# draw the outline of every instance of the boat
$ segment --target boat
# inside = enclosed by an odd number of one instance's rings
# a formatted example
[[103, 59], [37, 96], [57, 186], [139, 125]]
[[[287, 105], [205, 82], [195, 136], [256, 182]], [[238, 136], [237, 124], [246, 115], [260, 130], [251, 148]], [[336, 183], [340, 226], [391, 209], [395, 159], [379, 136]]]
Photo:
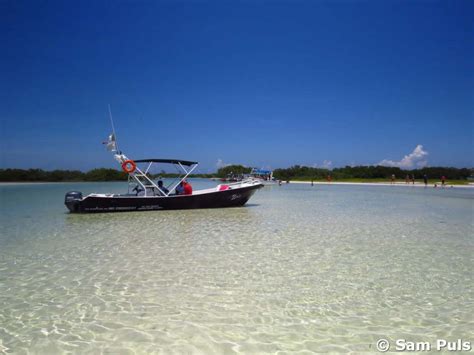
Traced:
[[252, 168], [250, 173], [246, 174], [236, 174], [232, 173], [228, 174], [225, 178], [218, 179], [223, 182], [238, 182], [243, 181], [249, 179], [255, 180], [260, 182], [264, 185], [272, 185], [277, 183], [273, 176], [273, 172], [270, 170], [266, 170], [262, 169]]
[[[124, 194], [103, 194], [93, 193], [83, 197], [81, 192], [74, 191], [68, 192], [65, 196], [65, 204], [71, 213], [117, 211], [152, 210], [168, 210], [237, 207], [245, 205], [250, 198], [263, 184], [257, 180], [249, 179], [233, 183], [219, 185], [213, 188], [192, 191], [192, 194], [187, 195], [175, 193], [178, 186], [185, 181], [191, 172], [197, 167], [198, 163], [189, 161], [174, 159], [152, 159], [130, 160], [124, 154], [116, 155], [116, 159], [121, 162], [128, 175], [128, 192]], [[184, 174], [166, 187], [160, 187], [151, 177], [148, 173], [152, 165], [158, 163], [172, 164], [184, 170]], [[144, 169], [139, 168], [139, 163], [145, 163], [149, 165]]]
[[265, 185], [271, 185], [276, 184], [276, 182], [273, 176], [273, 172], [271, 170], [267, 170], [254, 168], [250, 171], [249, 177], [255, 180], [260, 182]]
[[244, 174], [237, 174], [229, 173], [225, 178], [221, 178], [220, 181], [225, 182], [237, 182], [245, 180], [245, 178]]
[[[236, 207], [245, 205], [254, 193], [264, 185], [260, 182], [253, 179], [247, 179], [233, 183], [221, 184], [213, 188], [196, 190], [189, 194], [176, 194], [176, 189], [187, 181], [188, 176], [197, 168], [198, 162], [175, 159], [143, 159], [131, 160], [116, 148], [115, 139], [115, 134], [111, 134], [107, 143], [109, 150], [115, 151], [114, 158], [128, 175], [128, 192], [123, 194], [108, 194], [92, 193], [83, 197], [82, 193], [77, 191], [71, 191], [65, 194], [65, 205], [71, 213], [106, 212], [123, 211], [160, 210], [195, 209], [212, 208]], [[178, 168], [180, 174], [167, 186], [155, 181], [150, 172], [154, 164], [171, 164]]]

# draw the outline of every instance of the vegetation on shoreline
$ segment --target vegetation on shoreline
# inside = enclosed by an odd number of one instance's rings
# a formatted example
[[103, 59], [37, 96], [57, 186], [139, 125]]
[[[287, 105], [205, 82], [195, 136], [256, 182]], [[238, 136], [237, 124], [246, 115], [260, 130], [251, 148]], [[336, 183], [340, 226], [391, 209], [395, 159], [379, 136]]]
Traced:
[[217, 173], [217, 177], [221, 178], [225, 178], [229, 175], [237, 175], [248, 174], [251, 172], [252, 168], [247, 167], [240, 165], [229, 165], [218, 169]]
[[[313, 181], [327, 181], [329, 175], [332, 181], [349, 182], [388, 182], [393, 174], [398, 182], [405, 181], [405, 177], [414, 175], [416, 180], [422, 180], [426, 173], [430, 183], [439, 182], [444, 175], [450, 184], [461, 184], [466, 183], [468, 178], [472, 173], [472, 169], [445, 167], [432, 167], [410, 170], [405, 170], [395, 167], [373, 166], [363, 166], [336, 168], [332, 170], [308, 167], [298, 165], [285, 169], [274, 169], [274, 177], [280, 180]], [[0, 169], [0, 182], [49, 182], [82, 181], [122, 181], [127, 180], [127, 174], [122, 171], [113, 169], [100, 168], [84, 172], [76, 170], [59, 170], [47, 171], [40, 169]], [[232, 165], [218, 169], [217, 174], [193, 174], [189, 177], [207, 178], [218, 177], [224, 177], [231, 173], [236, 174], [247, 174], [252, 169], [241, 165]], [[164, 178], [174, 178], [179, 175], [175, 173], [167, 173], [163, 171], [159, 174], [153, 174], [152, 178], [156, 179], [160, 176]]]
[[[76, 170], [59, 170], [47, 171], [40, 169], [0, 169], [0, 182], [59, 182], [92, 181], [127, 181], [127, 174], [124, 172], [119, 170], [106, 168], [100, 168], [84, 172]], [[165, 178], [174, 178], [179, 175], [175, 173], [164, 173], [150, 175], [154, 178], [158, 178], [158, 176]], [[213, 177], [213, 174], [193, 174], [189, 177]]]
[[52, 182], [75, 181], [118, 181], [127, 180], [127, 176], [124, 172], [113, 169], [100, 168], [98, 169], [93, 169], [85, 173], [77, 170], [59, 170], [47, 171], [40, 169], [0, 169], [0, 181], [3, 182]]
[[418, 169], [408, 170], [404, 170], [397, 167], [373, 166], [359, 166], [353, 167], [347, 166], [343, 168], [336, 168], [332, 170], [300, 166], [296, 165], [287, 169], [278, 169], [274, 170], [273, 174], [276, 179], [285, 180], [299, 180], [301, 181], [322, 180], [326, 181], [330, 175], [332, 181], [372, 182], [385, 182], [390, 179], [393, 174], [397, 181], [405, 181], [406, 175], [414, 176], [416, 180], [423, 179], [425, 173], [429, 179], [436, 179], [437, 182], [443, 175], [449, 180], [455, 180], [466, 181], [471, 174], [471, 169], [463, 168], [441, 167], [429, 167]]
[[[350, 183], [390, 183], [392, 179], [374, 179], [352, 178], [345, 178], [341, 179], [331, 179], [331, 182]], [[306, 182], [310, 183], [309, 182], [313, 181], [316, 183], [328, 183], [327, 178], [323, 179], [313, 179], [299, 178], [295, 178], [290, 181]], [[471, 181], [467, 180], [458, 180], [448, 179], [445, 184], [454, 185], [466, 185]], [[434, 178], [432, 179], [428, 179], [428, 185], [432, 186], [432, 185], [441, 183], [441, 178]], [[405, 184], [405, 179], [400, 178], [395, 180], [395, 184]], [[423, 179], [415, 179], [417, 184], [423, 183]], [[409, 185], [413, 184], [410, 180]]]

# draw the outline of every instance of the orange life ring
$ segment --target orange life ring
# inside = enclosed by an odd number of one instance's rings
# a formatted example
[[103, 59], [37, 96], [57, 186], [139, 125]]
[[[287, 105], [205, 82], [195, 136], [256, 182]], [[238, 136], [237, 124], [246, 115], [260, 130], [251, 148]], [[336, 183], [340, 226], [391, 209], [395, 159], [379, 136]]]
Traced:
[[126, 160], [128, 161], [123, 162], [122, 167], [123, 170], [127, 173], [133, 173], [136, 169], [136, 163], [132, 160]]

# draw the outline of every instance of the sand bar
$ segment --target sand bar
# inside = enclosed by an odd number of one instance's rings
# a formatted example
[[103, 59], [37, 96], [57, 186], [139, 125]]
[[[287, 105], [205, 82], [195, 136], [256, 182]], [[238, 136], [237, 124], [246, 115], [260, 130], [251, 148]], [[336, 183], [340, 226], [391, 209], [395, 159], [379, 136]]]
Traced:
[[[404, 182], [395, 182], [394, 184], [381, 182], [366, 182], [368, 183], [362, 182], [327, 182], [315, 181], [312, 183], [320, 185], [349, 185], [372, 186], [390, 186], [413, 187], [425, 187], [424, 183], [407, 184]], [[474, 188], [474, 184], [464, 185], [452, 185], [448, 184], [442, 187], [441, 182], [437, 182], [437, 188]], [[311, 184], [311, 181], [290, 181], [290, 183], [297, 184]], [[427, 187], [434, 188], [434, 184], [428, 184]], [[286, 183], [282, 182], [284, 184]]]

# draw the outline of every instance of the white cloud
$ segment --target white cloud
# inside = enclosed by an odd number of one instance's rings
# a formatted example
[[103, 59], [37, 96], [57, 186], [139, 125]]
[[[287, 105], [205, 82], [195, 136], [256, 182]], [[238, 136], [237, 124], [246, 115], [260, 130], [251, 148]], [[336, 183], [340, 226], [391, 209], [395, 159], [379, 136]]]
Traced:
[[394, 161], [385, 159], [378, 163], [378, 165], [385, 166], [405, 168], [422, 167], [427, 166], [427, 161], [425, 158], [428, 154], [428, 152], [424, 150], [422, 145], [417, 145], [415, 149], [409, 154], [405, 156], [402, 160], [398, 161]]
[[322, 167], [326, 169], [330, 169], [328, 170], [332, 169], [332, 161], [326, 160], [324, 160], [322, 164]]
[[317, 168], [319, 167], [323, 169], [326, 169], [331, 170], [332, 168], [332, 161], [326, 160], [324, 160], [320, 166], [318, 163], [314, 163], [312, 166], [313, 168]]
[[224, 163], [224, 161], [223, 160], [219, 158], [216, 163], [216, 167], [219, 169], [220, 168], [226, 167], [227, 166], [232, 164], [228, 164]]

